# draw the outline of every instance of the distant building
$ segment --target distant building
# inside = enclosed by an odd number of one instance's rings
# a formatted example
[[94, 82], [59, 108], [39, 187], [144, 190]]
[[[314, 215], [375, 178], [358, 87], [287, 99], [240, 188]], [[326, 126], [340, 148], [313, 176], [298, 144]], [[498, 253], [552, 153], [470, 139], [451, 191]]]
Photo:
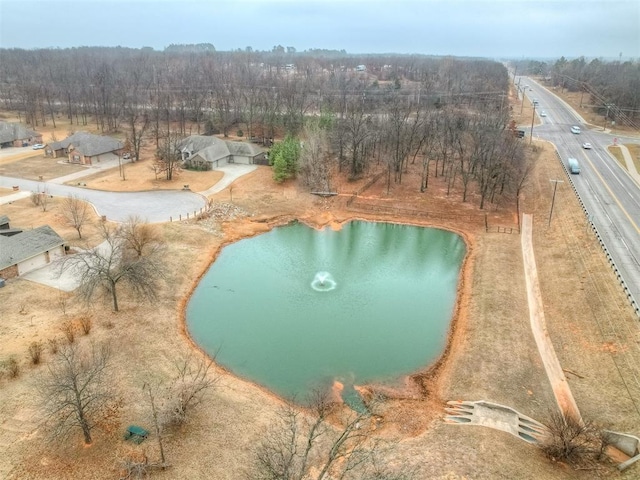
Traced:
[[356, 67], [356, 71], [362, 72], [366, 71], [366, 66], [364, 65], [357, 65]]
[[89, 165], [105, 160], [117, 159], [119, 154], [124, 146], [122, 142], [111, 137], [97, 135], [81, 131], [74, 134], [61, 141], [48, 143], [45, 147], [45, 156], [54, 158], [67, 157], [69, 163]]
[[192, 135], [181, 141], [177, 146], [180, 152], [185, 165], [189, 168], [204, 170], [211, 170], [220, 166], [233, 163], [242, 164], [260, 164], [264, 158], [264, 153], [258, 148], [251, 143], [243, 142], [227, 141], [211, 136]]
[[0, 148], [17, 147], [21, 147], [31, 145], [42, 142], [42, 135], [39, 133], [32, 130], [28, 129], [19, 123], [15, 123], [0, 121]]

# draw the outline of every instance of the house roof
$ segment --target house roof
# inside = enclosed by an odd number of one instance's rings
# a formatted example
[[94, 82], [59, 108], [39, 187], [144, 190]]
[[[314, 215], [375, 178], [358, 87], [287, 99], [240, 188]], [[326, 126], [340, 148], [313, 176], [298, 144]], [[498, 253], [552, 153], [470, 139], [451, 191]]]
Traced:
[[123, 143], [111, 137], [97, 135], [81, 131], [75, 133], [61, 141], [48, 143], [48, 147], [54, 150], [66, 149], [71, 146], [85, 156], [93, 156], [118, 150], [123, 148]]
[[262, 153], [260, 149], [254, 145], [250, 143], [245, 142], [227, 141], [227, 146], [232, 155], [239, 155], [253, 157], [258, 155]]
[[48, 224], [40, 227], [17, 234], [9, 237], [0, 236], [0, 270], [19, 263], [25, 260], [64, 244], [64, 241]]
[[0, 121], [0, 143], [4, 143], [11, 142], [18, 140], [27, 139], [31, 137], [40, 137], [40, 134], [21, 125], [23, 124]]
[[0, 215], [0, 225], [8, 225], [10, 221], [9, 217], [6, 215]]
[[192, 135], [179, 142], [177, 146], [181, 152], [188, 152], [193, 156], [197, 155], [207, 162], [214, 162], [232, 155], [240, 155], [253, 157], [258, 155], [262, 152], [254, 145], [246, 142], [225, 141], [218, 138], [210, 136]]

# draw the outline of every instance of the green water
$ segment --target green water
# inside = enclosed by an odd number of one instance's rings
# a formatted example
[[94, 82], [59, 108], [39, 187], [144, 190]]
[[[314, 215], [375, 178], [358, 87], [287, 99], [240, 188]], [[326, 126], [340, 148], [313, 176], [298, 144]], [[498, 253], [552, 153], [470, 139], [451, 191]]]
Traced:
[[442, 230], [392, 224], [355, 221], [344, 225], [341, 231], [324, 230], [318, 231], [298, 223], [278, 228], [256, 237], [243, 240], [224, 248], [196, 289], [187, 307], [187, 325], [192, 338], [223, 365], [238, 375], [265, 386], [280, 395], [304, 397], [311, 389], [331, 385], [335, 379], [346, 385], [345, 391], [352, 391], [351, 386], [372, 382], [389, 382], [416, 371], [436, 360], [444, 349], [455, 300], [459, 271], [465, 252], [464, 242], [458, 235]]

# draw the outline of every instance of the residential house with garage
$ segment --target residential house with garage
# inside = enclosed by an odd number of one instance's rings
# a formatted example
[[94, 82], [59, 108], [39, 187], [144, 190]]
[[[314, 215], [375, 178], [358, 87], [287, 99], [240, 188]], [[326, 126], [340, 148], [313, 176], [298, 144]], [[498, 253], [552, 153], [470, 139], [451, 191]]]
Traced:
[[42, 134], [29, 129], [19, 123], [15, 123], [0, 121], [0, 148], [17, 147], [23, 147], [43, 142], [42, 141]]
[[7, 279], [19, 276], [46, 265], [65, 255], [64, 241], [48, 224], [31, 230], [13, 229], [9, 228], [0, 230], [0, 278]]
[[177, 147], [186, 167], [199, 170], [211, 170], [227, 164], [245, 164], [247, 165], [264, 163], [265, 157], [265, 153], [256, 146], [250, 143], [224, 140], [211, 136], [192, 135], [184, 139], [178, 143]]
[[75, 133], [61, 141], [48, 143], [45, 147], [45, 156], [53, 158], [62, 158], [66, 157], [68, 162], [85, 165], [91, 165], [102, 161], [117, 160], [124, 146], [122, 142], [111, 137], [93, 134], [81, 131]]

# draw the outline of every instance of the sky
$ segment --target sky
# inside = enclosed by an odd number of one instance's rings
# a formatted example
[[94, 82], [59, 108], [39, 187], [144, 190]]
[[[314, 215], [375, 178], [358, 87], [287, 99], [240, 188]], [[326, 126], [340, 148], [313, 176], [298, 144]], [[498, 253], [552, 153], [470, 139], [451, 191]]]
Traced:
[[160, 50], [171, 44], [212, 43], [219, 52], [249, 47], [255, 50], [270, 50], [275, 46], [294, 47], [298, 52], [314, 48], [345, 50], [349, 53], [391, 53], [466, 56], [496, 58], [573, 58], [583, 56], [590, 58], [640, 58], [640, 0], [317, 0], [0, 0], [0, 47], [29, 49], [55, 47], [102, 46], [151, 47]]

